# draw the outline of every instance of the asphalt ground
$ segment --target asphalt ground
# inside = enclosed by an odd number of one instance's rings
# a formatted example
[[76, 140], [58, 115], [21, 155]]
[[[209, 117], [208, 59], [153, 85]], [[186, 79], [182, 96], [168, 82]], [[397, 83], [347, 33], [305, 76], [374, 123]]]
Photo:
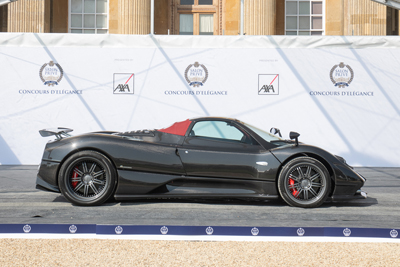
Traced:
[[267, 201], [244, 200], [240, 199], [212, 200], [186, 200], [182, 199], [160, 200], [140, 200], [125, 202], [109, 201], [100, 206], [92, 207], [85, 207], [75, 206], [66, 201], [60, 194], [42, 191], [35, 189], [37, 166], [25, 165], [1, 165], [0, 170], [0, 224], [94, 224], [143, 225], [224, 226], [289, 227], [346, 227], [369, 228], [400, 228], [400, 168], [355, 168], [368, 180], [363, 188], [368, 194], [368, 199], [327, 202], [320, 207], [312, 209], [295, 208], [288, 206], [281, 200]]

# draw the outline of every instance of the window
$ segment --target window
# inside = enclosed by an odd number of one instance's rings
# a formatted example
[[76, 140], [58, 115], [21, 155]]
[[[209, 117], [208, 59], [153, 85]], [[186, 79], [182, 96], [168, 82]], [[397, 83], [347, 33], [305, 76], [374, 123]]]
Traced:
[[198, 4], [201, 5], [212, 5], [213, 4], [213, 0], [198, 0]]
[[70, 0], [70, 11], [69, 22], [70, 27], [69, 29], [71, 33], [99, 34], [104, 34], [108, 33], [108, 0]]
[[214, 35], [214, 25], [215, 21], [214, 16], [216, 17], [217, 7], [213, 5], [213, 0], [180, 0], [179, 4], [177, 11], [179, 14], [179, 35]]
[[180, 0], [180, 4], [183, 5], [194, 5], [194, 0]]
[[[196, 5], [194, 4], [203, 5], [211, 5], [213, 4], [213, 0], [180, 0], [180, 4], [183, 5]], [[196, 1], [197, 3], [194, 2]]]
[[202, 35], [213, 35], [213, 15], [211, 14], [200, 14], [199, 17], [200, 18], [199, 23], [199, 34]]
[[193, 35], [193, 14], [180, 14], [180, 28], [179, 26], [180, 35]]
[[241, 141], [244, 135], [240, 130], [226, 122], [220, 121], [201, 121], [196, 123], [193, 127], [191, 131], [190, 136], [205, 137], [222, 139], [238, 141]]
[[297, 0], [286, 0], [285, 11], [285, 35], [324, 35], [323, 10], [323, 1], [319, 1], [305, 0], [301, 1]]
[[268, 142], [275, 141], [285, 141], [285, 140], [279, 137], [265, 131], [254, 126], [250, 125], [246, 123], [244, 123], [244, 124], [258, 135], [266, 141]]

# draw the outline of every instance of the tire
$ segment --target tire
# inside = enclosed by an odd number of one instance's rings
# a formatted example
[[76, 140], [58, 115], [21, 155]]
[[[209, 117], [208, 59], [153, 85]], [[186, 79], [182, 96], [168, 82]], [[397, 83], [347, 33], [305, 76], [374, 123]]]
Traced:
[[294, 207], [311, 208], [320, 206], [327, 198], [330, 192], [331, 182], [329, 173], [324, 165], [316, 159], [308, 157], [298, 157], [285, 164], [280, 173], [278, 179], [278, 188], [280, 195], [287, 204]]
[[102, 154], [94, 151], [83, 151], [74, 154], [67, 159], [61, 166], [58, 179], [60, 189], [63, 196], [69, 201], [74, 204], [82, 206], [88, 206], [99, 205], [109, 199], [113, 193], [116, 185], [116, 172], [114, 167], [110, 160]]

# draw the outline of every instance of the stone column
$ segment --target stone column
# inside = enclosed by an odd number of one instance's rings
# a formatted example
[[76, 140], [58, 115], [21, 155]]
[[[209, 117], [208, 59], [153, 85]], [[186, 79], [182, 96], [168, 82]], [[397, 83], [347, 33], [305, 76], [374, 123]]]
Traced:
[[119, 0], [119, 7], [118, 11], [119, 15], [118, 24], [118, 33], [123, 34], [150, 34], [150, 23], [151, 1], [147, 0]]
[[4, 6], [0, 6], [0, 32], [7, 32], [8, 18], [8, 9], [7, 5], [2, 5]]
[[50, 32], [50, 0], [20, 0], [8, 4], [8, 19], [7, 32], [25, 32], [46, 33]]
[[366, 0], [345, 0], [344, 3], [344, 35], [386, 35], [386, 26], [387, 8], [386, 6], [372, 1]]
[[244, 5], [244, 33], [247, 35], [274, 35], [276, 27], [276, 0], [245, 0]]

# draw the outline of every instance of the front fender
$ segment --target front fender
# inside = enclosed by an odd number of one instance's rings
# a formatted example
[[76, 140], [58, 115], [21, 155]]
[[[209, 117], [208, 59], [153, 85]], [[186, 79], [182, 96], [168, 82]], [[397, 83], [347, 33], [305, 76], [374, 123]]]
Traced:
[[343, 161], [339, 160], [336, 156], [318, 147], [302, 144], [297, 145], [290, 145], [271, 150], [271, 153], [282, 163], [282, 167], [287, 162], [293, 158], [306, 155], [314, 158], [322, 162], [328, 170], [334, 183], [333, 195], [352, 195], [365, 184], [365, 178], [364, 178]]

